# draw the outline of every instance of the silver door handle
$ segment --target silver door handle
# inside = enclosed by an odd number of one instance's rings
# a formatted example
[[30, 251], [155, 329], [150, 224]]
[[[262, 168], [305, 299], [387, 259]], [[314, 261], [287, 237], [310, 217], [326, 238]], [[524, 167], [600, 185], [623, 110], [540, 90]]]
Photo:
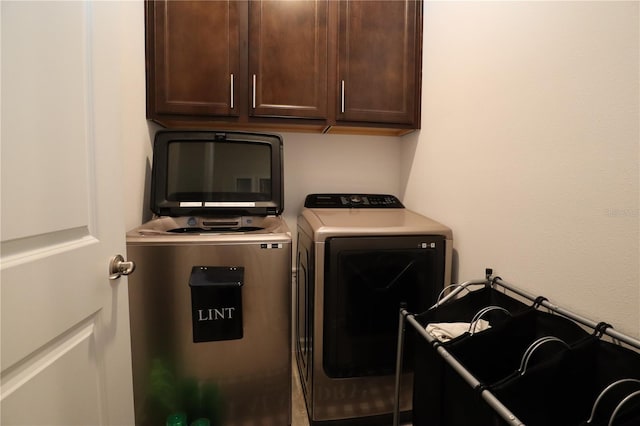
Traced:
[[343, 80], [341, 80], [341, 113], [344, 113], [345, 111], [345, 81]]
[[109, 279], [112, 280], [118, 279], [121, 275], [128, 275], [135, 271], [135, 263], [132, 261], [125, 261], [122, 255], [119, 254], [111, 258], [109, 265]]
[[256, 74], [253, 74], [252, 79], [252, 106], [254, 110], [256, 107]]
[[234, 75], [232, 72], [230, 75], [230, 109], [234, 109]]

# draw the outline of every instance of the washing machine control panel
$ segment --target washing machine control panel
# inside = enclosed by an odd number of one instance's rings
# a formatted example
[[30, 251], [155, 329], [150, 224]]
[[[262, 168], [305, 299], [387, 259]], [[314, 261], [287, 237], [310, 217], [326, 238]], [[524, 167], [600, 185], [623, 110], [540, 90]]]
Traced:
[[305, 207], [310, 208], [404, 208], [403, 204], [394, 195], [384, 194], [308, 194], [305, 200]]

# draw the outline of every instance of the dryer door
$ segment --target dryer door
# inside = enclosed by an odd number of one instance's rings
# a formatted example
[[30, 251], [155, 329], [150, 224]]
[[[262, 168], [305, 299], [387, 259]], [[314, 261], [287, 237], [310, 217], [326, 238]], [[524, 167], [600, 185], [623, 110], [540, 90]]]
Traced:
[[[323, 367], [328, 377], [338, 378], [385, 375], [394, 373], [397, 340], [399, 309], [401, 303], [406, 303], [410, 312], [423, 312], [434, 303], [443, 285], [445, 260], [445, 239], [440, 236], [388, 236], [384, 237], [339, 237], [328, 240], [326, 246], [324, 306]], [[409, 348], [404, 353], [412, 353]]]

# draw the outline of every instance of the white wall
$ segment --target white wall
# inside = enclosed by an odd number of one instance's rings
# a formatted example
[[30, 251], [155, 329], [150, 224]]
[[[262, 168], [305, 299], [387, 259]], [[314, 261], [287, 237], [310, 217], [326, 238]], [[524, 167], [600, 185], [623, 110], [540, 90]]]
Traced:
[[293, 232], [295, 231], [296, 217], [302, 207], [306, 194], [323, 192], [384, 193], [399, 194], [401, 190], [400, 181], [400, 151], [399, 138], [391, 137], [320, 135], [296, 133], [282, 133], [284, 144], [285, 209], [283, 217]]
[[490, 267], [505, 280], [595, 320], [606, 320], [628, 335], [640, 336], [639, 216], [640, 21], [638, 2], [425, 2], [422, 131], [402, 140], [404, 199], [406, 205], [453, 228], [458, 281], [483, 277], [484, 267]]
[[129, 43], [123, 46], [128, 50], [122, 53], [123, 61], [121, 82], [123, 82], [122, 95], [124, 99], [122, 113], [123, 128], [125, 145], [122, 153], [123, 189], [125, 225], [127, 230], [139, 225], [149, 218], [148, 199], [147, 177], [150, 173], [152, 150], [151, 136], [156, 126], [146, 122], [145, 49], [144, 2], [126, 2], [128, 9], [128, 13], [122, 15], [128, 20], [119, 24], [123, 28], [127, 29]]

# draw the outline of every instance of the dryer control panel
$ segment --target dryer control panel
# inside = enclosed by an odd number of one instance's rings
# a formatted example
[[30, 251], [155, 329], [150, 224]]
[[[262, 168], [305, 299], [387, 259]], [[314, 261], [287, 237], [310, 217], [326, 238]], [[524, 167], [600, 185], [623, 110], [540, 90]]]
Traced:
[[394, 195], [384, 194], [310, 194], [306, 196], [304, 207], [309, 208], [404, 208], [403, 204]]

